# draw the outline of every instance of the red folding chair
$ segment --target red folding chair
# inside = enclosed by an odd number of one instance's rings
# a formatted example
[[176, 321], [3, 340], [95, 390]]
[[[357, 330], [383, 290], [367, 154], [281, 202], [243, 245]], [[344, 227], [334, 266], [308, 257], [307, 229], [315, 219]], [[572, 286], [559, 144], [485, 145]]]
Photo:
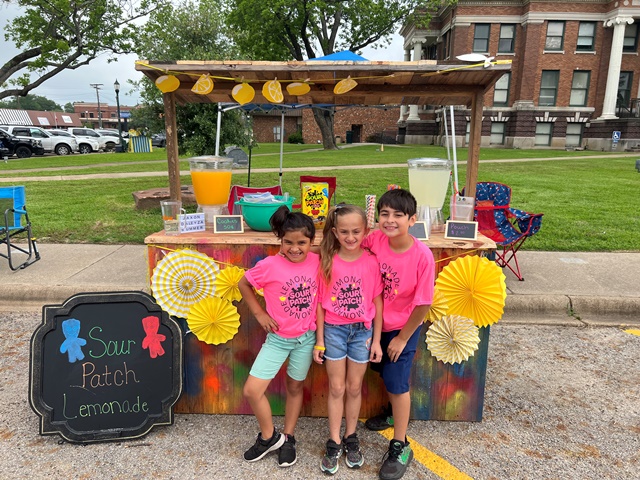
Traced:
[[[330, 205], [333, 199], [333, 204], [336, 204], [335, 194], [337, 183], [336, 177], [305, 176], [300, 176], [300, 185], [303, 183], [328, 183], [329, 203]], [[297, 204], [293, 204], [292, 208], [297, 209], [301, 208], [301, 203]]]
[[228, 201], [228, 210], [230, 214], [242, 214], [242, 210], [240, 206], [234, 203], [247, 194], [262, 193], [268, 192], [274, 195], [282, 195], [282, 190], [279, 185], [266, 187], [250, 187], [234, 185], [230, 188], [230, 193]]

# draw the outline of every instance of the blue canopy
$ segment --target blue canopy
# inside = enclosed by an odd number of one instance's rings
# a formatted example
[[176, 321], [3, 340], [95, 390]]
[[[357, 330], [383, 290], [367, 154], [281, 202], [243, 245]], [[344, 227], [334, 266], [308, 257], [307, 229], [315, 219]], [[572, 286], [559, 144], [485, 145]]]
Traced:
[[369, 60], [348, 50], [344, 50], [346, 51], [336, 52], [326, 56], [315, 58], [309, 59], [309, 60], [346, 61], [369, 61]]

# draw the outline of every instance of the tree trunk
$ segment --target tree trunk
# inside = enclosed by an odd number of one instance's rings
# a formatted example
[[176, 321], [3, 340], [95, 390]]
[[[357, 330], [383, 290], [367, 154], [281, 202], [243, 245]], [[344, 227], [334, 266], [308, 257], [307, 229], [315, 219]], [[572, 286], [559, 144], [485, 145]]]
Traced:
[[312, 108], [314, 118], [320, 130], [323, 142], [323, 146], [325, 150], [337, 150], [338, 148], [335, 142], [334, 129], [334, 116], [335, 110], [333, 107], [325, 108]]

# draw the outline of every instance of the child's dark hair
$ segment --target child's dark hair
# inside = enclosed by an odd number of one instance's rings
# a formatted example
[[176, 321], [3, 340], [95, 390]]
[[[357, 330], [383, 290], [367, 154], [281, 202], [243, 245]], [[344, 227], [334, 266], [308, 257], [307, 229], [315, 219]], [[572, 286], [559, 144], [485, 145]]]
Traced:
[[283, 238], [286, 232], [300, 230], [308, 238], [313, 241], [315, 234], [315, 227], [312, 219], [308, 216], [300, 212], [291, 212], [287, 206], [285, 205], [279, 207], [270, 219], [270, 224], [273, 232], [279, 239]]
[[328, 213], [323, 231], [323, 238], [320, 245], [321, 257], [321, 272], [323, 280], [328, 284], [330, 283], [333, 260], [334, 255], [340, 250], [340, 244], [332, 229], [337, 225], [338, 218], [345, 215], [354, 213], [358, 214], [362, 217], [365, 234], [367, 231], [367, 220], [365, 211], [359, 206], [341, 203], [330, 209]]
[[377, 203], [377, 209], [378, 215], [383, 207], [388, 207], [406, 214], [411, 217], [417, 213], [417, 203], [415, 197], [408, 190], [400, 189], [394, 189], [386, 192], [381, 196]]

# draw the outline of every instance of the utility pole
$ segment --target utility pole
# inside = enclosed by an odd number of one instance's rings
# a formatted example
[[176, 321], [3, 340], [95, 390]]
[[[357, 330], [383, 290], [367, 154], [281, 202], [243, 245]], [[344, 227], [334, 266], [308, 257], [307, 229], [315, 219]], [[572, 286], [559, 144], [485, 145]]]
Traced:
[[96, 89], [97, 100], [98, 110], [98, 118], [99, 128], [102, 128], [102, 118], [100, 102], [99, 94], [99, 90], [102, 85], [103, 87], [103, 84], [90, 84], [91, 87]]

